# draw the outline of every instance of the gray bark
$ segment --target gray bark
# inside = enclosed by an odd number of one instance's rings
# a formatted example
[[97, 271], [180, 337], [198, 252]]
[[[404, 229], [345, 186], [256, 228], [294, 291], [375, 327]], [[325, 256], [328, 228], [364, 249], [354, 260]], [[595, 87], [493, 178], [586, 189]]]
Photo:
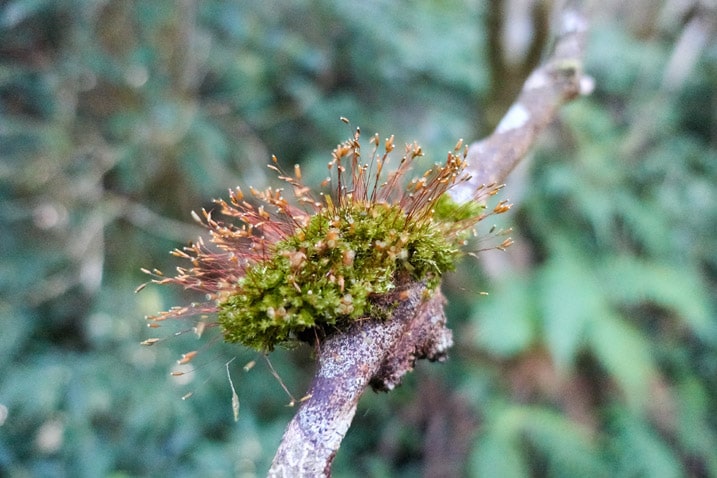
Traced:
[[[375, 390], [390, 390], [399, 384], [403, 375], [411, 370], [417, 359], [442, 360], [452, 343], [451, 331], [447, 327], [443, 309], [444, 299], [439, 290], [429, 293], [423, 283], [408, 283], [385, 299], [399, 302], [390, 318], [382, 320], [368, 318], [357, 322], [347, 331], [328, 337], [321, 345], [318, 357], [318, 368], [309, 392], [310, 397], [304, 402], [288, 426], [269, 472], [270, 477], [330, 477], [331, 464], [354, 416], [359, 398], [369, 385]], [[581, 59], [583, 54], [587, 26], [583, 16], [573, 11], [567, 11], [562, 15], [555, 51], [548, 61], [532, 73], [526, 81], [518, 98], [490, 137], [470, 145], [468, 156], [471, 180], [452, 191], [456, 200], [467, 198], [480, 186], [502, 182], [528, 151], [538, 136], [556, 116], [559, 107], [585, 90], [589, 79], [583, 76]]]

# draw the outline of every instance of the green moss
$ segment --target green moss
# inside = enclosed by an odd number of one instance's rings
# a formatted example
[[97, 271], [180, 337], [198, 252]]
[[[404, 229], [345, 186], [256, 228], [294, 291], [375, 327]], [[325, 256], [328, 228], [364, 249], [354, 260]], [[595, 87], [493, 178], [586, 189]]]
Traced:
[[425, 280], [430, 288], [437, 286], [443, 273], [453, 269], [460, 254], [458, 244], [444, 231], [443, 222], [427, 218], [408, 220], [404, 211], [398, 206], [376, 203], [369, 205], [350, 203], [345, 206], [327, 209], [311, 218], [308, 224], [277, 244], [268, 258], [250, 267], [239, 283], [237, 292], [219, 305], [219, 321], [224, 330], [225, 341], [239, 343], [264, 351], [272, 350], [278, 343], [294, 340], [304, 332], [316, 328], [321, 334], [342, 327], [359, 318], [377, 315], [371, 298], [390, 292], [398, 279]]
[[434, 206], [434, 219], [447, 222], [456, 222], [478, 217], [484, 210], [485, 206], [475, 201], [468, 201], [460, 204], [454, 201], [448, 194], [444, 193], [439, 197]]

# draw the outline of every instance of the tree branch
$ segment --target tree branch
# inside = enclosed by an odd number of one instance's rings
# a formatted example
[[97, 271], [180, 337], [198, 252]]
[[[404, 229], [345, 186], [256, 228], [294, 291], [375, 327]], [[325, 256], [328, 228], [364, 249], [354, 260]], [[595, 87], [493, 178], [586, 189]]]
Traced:
[[334, 335], [326, 339], [319, 352], [318, 369], [309, 391], [310, 398], [304, 403], [288, 426], [269, 473], [273, 477], [307, 477], [330, 476], [330, 465], [354, 416], [359, 398], [369, 383], [375, 390], [390, 390], [400, 383], [401, 377], [412, 368], [418, 358], [441, 360], [452, 343], [451, 333], [445, 326], [445, 316], [443, 312], [444, 297], [437, 291], [427, 300], [423, 297], [426, 290], [423, 283], [411, 283], [388, 296], [385, 300], [398, 303], [390, 319], [358, 321], [346, 332]]
[[471, 144], [468, 153], [469, 172], [472, 176], [471, 180], [455, 187], [450, 192], [455, 200], [459, 201], [469, 199], [478, 186], [502, 183], [508, 175], [525, 156], [539, 135], [555, 117], [560, 106], [581, 94], [589, 93], [592, 88], [592, 80], [582, 73], [582, 57], [584, 52], [587, 29], [587, 21], [578, 13], [571, 10], [563, 13], [554, 54], [546, 63], [532, 72], [525, 82], [519, 95], [491, 135], [484, 139]]
[[[368, 318], [357, 322], [347, 331], [328, 337], [321, 345], [318, 358], [318, 368], [306, 400], [288, 426], [269, 472], [270, 477], [330, 477], [331, 463], [354, 416], [359, 399], [368, 384], [375, 390], [389, 391], [399, 384], [404, 374], [412, 369], [417, 359], [442, 360], [452, 343], [452, 333], [447, 327], [443, 307], [445, 300], [439, 290], [430, 293], [423, 283], [408, 283], [383, 299], [389, 304], [396, 304], [391, 317], [385, 320]], [[470, 146], [468, 156], [472, 179], [452, 191], [456, 200], [466, 199], [482, 184], [501, 183], [524, 156], [539, 134], [554, 118], [560, 106], [578, 95], [584, 88], [585, 80], [582, 74], [582, 59], [587, 24], [581, 15], [573, 11], [563, 13], [554, 54], [546, 63], [531, 74], [525, 83], [519, 96], [491, 136]]]

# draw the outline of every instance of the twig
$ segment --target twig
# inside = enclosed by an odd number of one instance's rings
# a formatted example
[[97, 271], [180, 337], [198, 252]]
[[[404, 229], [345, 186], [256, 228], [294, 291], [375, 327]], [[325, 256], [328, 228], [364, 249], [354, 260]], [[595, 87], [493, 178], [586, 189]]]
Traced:
[[[288, 426], [269, 472], [270, 477], [328, 477], [333, 459], [354, 416], [359, 398], [369, 384], [376, 390], [390, 390], [399, 384], [404, 374], [412, 369], [417, 359], [442, 360], [452, 343], [452, 335], [447, 327], [443, 308], [444, 298], [438, 290], [428, 297], [424, 283], [408, 283], [384, 300], [399, 302], [392, 316], [388, 320], [368, 319], [355, 323], [348, 331], [331, 336], [322, 343], [318, 358], [318, 368], [306, 400]], [[587, 23], [581, 15], [573, 11], [564, 12], [554, 54], [550, 60], [533, 72], [525, 83], [519, 97], [491, 136], [472, 145], [469, 150], [472, 178], [468, 185], [455, 190], [455, 198], [459, 200], [470, 195], [481, 184], [500, 183], [524, 156], [540, 132], [553, 120], [560, 105], [577, 96], [583, 88], [585, 80], [582, 74], [582, 59]]]
[[587, 29], [587, 21], [578, 13], [571, 10], [563, 13], [557, 42], [554, 53], [546, 63], [532, 72], [525, 82], [519, 95], [492, 134], [486, 138], [471, 144], [468, 153], [469, 171], [472, 176], [471, 180], [458, 186], [450, 191], [455, 199], [459, 201], [470, 197], [475, 189], [483, 184], [501, 183], [524, 157], [539, 135], [554, 119], [560, 106], [583, 93], [589, 93], [592, 88], [592, 80], [582, 73], [582, 56], [584, 52]]
[[425, 284], [411, 283], [386, 299], [390, 301], [401, 299], [390, 320], [369, 320], [356, 322], [347, 332], [331, 336], [323, 343], [319, 354], [318, 369], [309, 392], [309, 398], [301, 407], [288, 426], [269, 473], [270, 477], [311, 477], [330, 476], [331, 463], [353, 418], [359, 398], [369, 384], [376, 390], [390, 390], [400, 383], [401, 377], [413, 368], [416, 359], [441, 360], [452, 343], [451, 331], [446, 328], [443, 310], [444, 297], [437, 291], [428, 301], [424, 300]]

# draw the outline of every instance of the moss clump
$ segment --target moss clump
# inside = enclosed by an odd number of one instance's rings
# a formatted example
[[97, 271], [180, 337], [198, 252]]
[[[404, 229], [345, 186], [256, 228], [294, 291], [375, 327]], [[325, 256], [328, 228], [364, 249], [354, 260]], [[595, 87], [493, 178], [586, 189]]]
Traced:
[[[386, 295], [398, 285], [411, 281], [425, 283], [429, 291], [438, 285], [443, 274], [455, 267], [467, 238], [479, 221], [508, 210], [511, 206], [503, 201], [486, 213], [482, 203], [499, 191], [500, 185], [479, 186], [466, 203], [457, 204], [446, 194], [452, 187], [471, 180], [465, 169], [467, 151], [460, 140], [442, 164], [437, 163], [419, 176], [408, 179], [414, 160], [424, 154], [418, 143], [409, 144], [395, 169], [387, 170], [390, 153], [395, 149], [394, 136], [386, 138], [380, 154], [381, 139], [377, 133], [370, 139], [373, 149], [368, 164], [361, 161], [360, 132], [357, 128], [353, 136], [336, 147], [328, 164], [329, 176], [322, 186], [330, 185], [331, 193], [320, 198], [302, 182], [300, 166], [295, 166], [293, 175], [282, 171], [275, 156], [269, 166], [293, 192], [294, 202], [285, 199], [283, 188], [249, 189], [251, 199], [246, 198], [240, 187], [230, 191], [229, 200], [217, 199], [218, 211], [205, 211], [195, 215], [211, 232], [211, 245], [201, 240], [172, 254], [192, 262], [189, 268], [178, 268], [176, 277], [167, 277], [157, 271], [153, 283], [174, 284], [206, 294], [206, 301], [186, 307], [175, 307], [150, 318], [155, 322], [201, 314], [203, 319], [216, 312], [226, 342], [243, 344], [261, 351], [269, 351], [280, 343], [324, 337], [364, 317], [389, 317], [391, 304]], [[511, 243], [509, 238], [496, 248], [503, 249]]]
[[445, 223], [429, 217], [411, 218], [396, 204], [348, 202], [344, 206], [330, 207], [311, 217], [306, 226], [297, 229], [295, 233], [276, 243], [267, 258], [252, 265], [239, 281], [237, 291], [219, 305], [218, 315], [226, 341], [240, 343], [264, 351], [270, 351], [276, 344], [294, 339], [307, 330], [316, 329], [321, 334], [368, 315], [376, 316], [371, 297], [388, 293], [400, 279], [425, 280], [430, 288], [435, 288], [444, 272], [453, 269], [461, 253], [453, 235], [445, 233]]

